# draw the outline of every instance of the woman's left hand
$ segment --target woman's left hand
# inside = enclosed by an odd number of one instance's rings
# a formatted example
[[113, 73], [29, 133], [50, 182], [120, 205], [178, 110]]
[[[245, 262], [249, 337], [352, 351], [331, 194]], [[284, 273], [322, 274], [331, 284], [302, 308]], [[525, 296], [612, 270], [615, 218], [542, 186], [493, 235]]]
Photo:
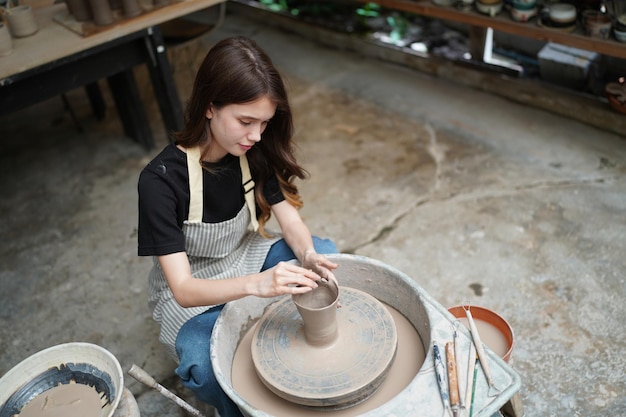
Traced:
[[332, 271], [338, 267], [338, 264], [331, 261], [323, 255], [319, 254], [312, 250], [307, 250], [304, 254], [302, 260], [302, 266], [303, 268], [311, 270], [319, 275], [322, 279], [330, 279], [334, 280], [338, 285], [337, 280]]

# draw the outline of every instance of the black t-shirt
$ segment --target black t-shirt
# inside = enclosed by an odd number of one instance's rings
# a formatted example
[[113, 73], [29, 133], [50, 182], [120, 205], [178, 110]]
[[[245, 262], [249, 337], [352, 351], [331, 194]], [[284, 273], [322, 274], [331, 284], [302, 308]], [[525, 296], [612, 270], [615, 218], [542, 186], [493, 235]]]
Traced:
[[[141, 171], [138, 184], [139, 202], [138, 256], [158, 256], [185, 251], [185, 238], [182, 231], [183, 222], [188, 218], [190, 195], [186, 154], [171, 143]], [[211, 173], [203, 169], [203, 222], [216, 223], [232, 219], [239, 213], [245, 202], [239, 158], [229, 154], [211, 167], [217, 172]], [[270, 206], [285, 200], [279, 187], [277, 177], [271, 177], [264, 186], [264, 194]]]

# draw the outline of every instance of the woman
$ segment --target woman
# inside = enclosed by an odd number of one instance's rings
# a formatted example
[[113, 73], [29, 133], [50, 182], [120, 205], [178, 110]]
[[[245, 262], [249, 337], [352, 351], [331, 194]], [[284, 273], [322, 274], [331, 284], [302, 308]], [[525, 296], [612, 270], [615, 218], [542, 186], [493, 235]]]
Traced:
[[[149, 277], [150, 304], [154, 319], [161, 325], [160, 338], [179, 365], [175, 372], [200, 400], [215, 406], [222, 417], [242, 415], [217, 384], [210, 362], [209, 345], [212, 329], [224, 303], [251, 295], [261, 297], [304, 293], [316, 288], [319, 279], [335, 279], [332, 271], [338, 266], [321, 254], [337, 252], [333, 242], [313, 237], [297, 211], [302, 205], [294, 179], [305, 178], [306, 172], [298, 165], [294, 156], [292, 115], [282, 78], [264, 51], [252, 40], [242, 37], [233, 37], [219, 42], [209, 52], [198, 71], [191, 97], [186, 108], [184, 129], [174, 135], [175, 140], [147, 165], [138, 179], [139, 205], [138, 252], [140, 256], [154, 256], [155, 262]], [[283, 235], [272, 235], [264, 227], [271, 215], [275, 217]], [[302, 266], [285, 262], [297, 258]]]

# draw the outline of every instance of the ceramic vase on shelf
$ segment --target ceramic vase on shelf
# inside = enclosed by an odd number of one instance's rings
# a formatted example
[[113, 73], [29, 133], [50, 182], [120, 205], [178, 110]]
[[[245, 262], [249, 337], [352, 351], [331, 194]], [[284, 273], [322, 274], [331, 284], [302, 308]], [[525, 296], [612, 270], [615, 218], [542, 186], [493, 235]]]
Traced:
[[109, 3], [111, 10], [115, 11], [117, 10], [121, 10], [122, 8], [122, 1], [120, 0], [109, 0]]
[[89, 2], [93, 16], [94, 23], [99, 26], [105, 26], [110, 24], [114, 22], [112, 11], [108, 0], [89, 0]]
[[142, 9], [140, 4], [138, 0], [122, 0], [122, 8], [126, 17], [134, 17], [142, 13]]
[[72, 15], [76, 21], [80, 22], [87, 21], [91, 20], [93, 17], [90, 6], [87, 0], [65, 0], [68, 10]]
[[36, 33], [38, 29], [33, 9], [30, 5], [19, 5], [14, 7], [5, 8], [3, 13], [10, 30], [13, 37], [25, 37], [30, 36]]
[[9, 29], [5, 24], [0, 21], [0, 57], [2, 57], [11, 54], [13, 49], [12, 44], [12, 38]]

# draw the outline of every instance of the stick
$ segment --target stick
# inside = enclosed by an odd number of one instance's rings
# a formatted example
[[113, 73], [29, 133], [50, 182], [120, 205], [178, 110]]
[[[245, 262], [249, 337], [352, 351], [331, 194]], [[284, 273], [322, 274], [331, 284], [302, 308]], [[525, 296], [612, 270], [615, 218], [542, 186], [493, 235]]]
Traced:
[[457, 366], [457, 374], [458, 382], [457, 384], [459, 393], [460, 407], [461, 409], [465, 409], [466, 402], [464, 392], [465, 394], [466, 385], [465, 381], [466, 375], [463, 371], [464, 371], [464, 367], [458, 365], [461, 365], [461, 360], [462, 356], [458, 339], [458, 327], [461, 323], [457, 320], [455, 323], [455, 327], [453, 335], [454, 347], [455, 359]]
[[470, 310], [469, 308], [465, 310], [468, 321], [470, 326], [470, 330], [482, 369], [487, 379], [489, 387], [488, 395], [491, 397], [495, 395], [500, 392], [496, 387], [492, 377], [484, 348]]
[[475, 360], [475, 364], [473, 376], [473, 380], [471, 394], [471, 399], [470, 406], [469, 417], [473, 417], [473, 412], [475, 395], [476, 385], [478, 366], [479, 359], [477, 357]]
[[175, 403], [193, 416], [198, 417], [204, 417], [200, 412], [200, 411], [193, 407], [182, 399], [171, 392], [161, 385], [152, 377], [140, 367], [134, 364], [128, 372], [129, 375], [136, 379], [136, 380], [157, 391], [167, 398]]
[[475, 370], [475, 366], [478, 358], [477, 357], [475, 348], [473, 344], [474, 343], [470, 343], [470, 351], [468, 359], [468, 369], [466, 381], [466, 394], [465, 405], [467, 408], [471, 404], [472, 388], [472, 380]]

